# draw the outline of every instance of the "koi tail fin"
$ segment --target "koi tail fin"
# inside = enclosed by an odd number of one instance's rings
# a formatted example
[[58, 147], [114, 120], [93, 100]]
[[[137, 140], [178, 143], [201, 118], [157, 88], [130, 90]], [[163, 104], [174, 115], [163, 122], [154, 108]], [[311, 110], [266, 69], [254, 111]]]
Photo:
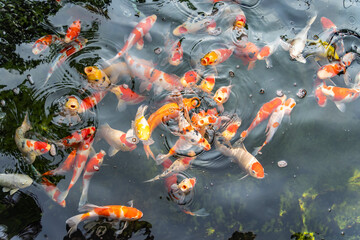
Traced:
[[[83, 207], [88, 200], [88, 194], [89, 184], [83, 184], [83, 188], [81, 196], [79, 202], [79, 208]], [[85, 181], [83, 178], [83, 182]]]
[[258, 147], [254, 148], [254, 151], [252, 153], [253, 156], [256, 156], [261, 150], [263, 146]]
[[56, 202], [60, 204], [61, 206], [64, 201], [65, 203], [65, 200], [69, 192], [69, 189], [68, 189], [64, 191], [60, 193], [60, 194], [56, 200]]
[[153, 182], [160, 179], [160, 176], [158, 175], [153, 178], [145, 181], [143, 182], [145, 183]]
[[192, 216], [201, 217], [205, 217], [209, 215], [204, 208], [202, 208], [194, 212], [188, 211], [190, 210], [182, 209], [184, 213], [188, 214]]
[[83, 220], [82, 217], [83, 214], [79, 214], [77, 215], [72, 217], [66, 220], [66, 224], [71, 228], [68, 231], [69, 238], [77, 229], [78, 224]]
[[144, 145], [144, 150], [146, 154], [148, 160], [149, 158], [150, 155], [156, 162], [155, 157], [153, 153], [150, 148], [150, 145], [145, 145], [144, 143], [143, 147]]
[[158, 154], [155, 160], [156, 164], [159, 165], [163, 163], [169, 156], [169, 154]]

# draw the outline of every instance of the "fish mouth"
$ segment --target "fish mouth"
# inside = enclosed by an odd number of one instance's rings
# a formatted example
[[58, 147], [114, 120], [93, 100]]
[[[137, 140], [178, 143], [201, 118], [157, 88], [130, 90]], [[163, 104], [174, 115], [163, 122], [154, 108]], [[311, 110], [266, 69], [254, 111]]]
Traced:
[[202, 58], [201, 60], [201, 64], [205, 66], [206, 65], [208, 65], [208, 63], [207, 59]]

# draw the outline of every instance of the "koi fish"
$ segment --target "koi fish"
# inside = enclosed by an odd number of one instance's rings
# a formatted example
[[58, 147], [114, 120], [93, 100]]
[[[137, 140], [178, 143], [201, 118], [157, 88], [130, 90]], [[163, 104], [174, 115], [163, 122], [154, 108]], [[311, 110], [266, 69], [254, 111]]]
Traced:
[[345, 112], [346, 108], [345, 103], [351, 102], [355, 100], [359, 97], [360, 91], [359, 89], [351, 88], [352, 89], [347, 88], [343, 88], [334, 86], [326, 86], [324, 83], [321, 88], [322, 92], [326, 97], [334, 102], [337, 107], [341, 112]]
[[30, 130], [32, 129], [28, 118], [28, 114], [26, 114], [26, 115], [21, 126], [16, 129], [15, 136], [15, 141], [18, 148], [28, 161], [28, 163], [32, 164], [35, 161], [36, 157], [44, 154], [50, 151], [52, 154], [54, 151], [53, 146], [45, 142], [38, 141], [25, 138], [25, 133]]
[[10, 195], [12, 195], [20, 189], [25, 188], [31, 185], [33, 181], [28, 175], [20, 174], [0, 174], [0, 186], [4, 187], [2, 188], [3, 192], [7, 192], [10, 191]]
[[130, 34], [123, 48], [119, 51], [115, 57], [109, 60], [109, 62], [112, 62], [125, 54], [136, 44], [140, 45], [141, 49], [144, 43], [143, 37], [148, 35], [148, 38], [151, 38], [149, 34], [148, 33], [156, 21], [157, 20], [157, 16], [156, 15], [152, 15], [145, 18], [138, 23]]
[[[352, 61], [356, 58], [356, 54], [352, 52], [349, 52], [342, 57], [340, 62], [336, 62], [330, 63], [319, 68], [318, 72], [317, 73], [317, 77], [320, 79], [324, 79], [331, 78], [343, 72], [346, 74], [346, 68], [351, 65]], [[345, 75], [344, 78], [345, 84], [348, 85], [350, 84], [348, 75]]]
[[85, 170], [83, 174], [83, 185], [82, 192], [79, 203], [79, 207], [83, 206], [87, 201], [88, 191], [90, 183], [90, 181], [95, 172], [99, 171], [100, 168], [103, 162], [103, 159], [106, 154], [106, 152], [102, 150], [101, 151], [91, 158], [86, 165]]
[[180, 80], [180, 84], [181, 83], [183, 87], [188, 88], [190, 88], [196, 84], [200, 78], [200, 76], [198, 72], [194, 70], [190, 70], [189, 72], [188, 70]]
[[43, 85], [45, 85], [52, 75], [54, 71], [64, 63], [67, 58], [68, 58], [75, 53], [81, 50], [85, 45], [87, 41], [86, 39], [84, 40], [80, 40], [76, 39], [75, 41], [71, 43], [71, 44], [60, 51], [60, 52], [54, 60], [48, 72], [47, 77]]
[[66, 220], [66, 223], [70, 228], [68, 232], [69, 236], [77, 230], [78, 224], [82, 221], [96, 218], [101, 217], [106, 217], [112, 219], [123, 221], [127, 221], [122, 229], [117, 231], [116, 234], [121, 234], [124, 229], [128, 226], [128, 221], [135, 221], [141, 218], [144, 214], [139, 210], [133, 207], [132, 202], [130, 207], [118, 205], [98, 206], [90, 204], [86, 204], [79, 209], [79, 211], [88, 211], [88, 212], [74, 216]]
[[32, 50], [33, 54], [37, 55], [41, 53], [45, 50], [52, 44], [56, 42], [60, 42], [61, 40], [62, 39], [55, 35], [46, 35], [37, 40], [32, 47]]
[[244, 65], [248, 65], [248, 68], [246, 69], [250, 70], [254, 68], [257, 57], [259, 50], [259, 48], [253, 43], [248, 41], [243, 45], [238, 45], [235, 50], [234, 54], [239, 57], [242, 61]]
[[110, 87], [111, 83], [111, 82], [105, 72], [99, 69], [99, 68], [95, 66], [91, 66], [89, 67], [85, 67], [84, 70], [85, 73], [90, 87], [96, 90], [104, 90]]
[[217, 35], [221, 33], [221, 29], [216, 29], [216, 23], [213, 18], [212, 16], [205, 14], [206, 15], [199, 16], [192, 18], [190, 18], [182, 24], [178, 26], [172, 31], [175, 36], [179, 36], [183, 35], [197, 32], [204, 29], [211, 35]]
[[[185, 171], [188, 169], [195, 158], [196, 157], [182, 157], [182, 158], [175, 160], [177, 161], [172, 162], [168, 159], [165, 159], [162, 164], [164, 167], [164, 171], [160, 174], [151, 179], [150, 179], [144, 182], [152, 182], [161, 179], [169, 177], [177, 173]], [[170, 187], [172, 185], [171, 183]], [[166, 168], [165, 166], [166, 164]]]
[[241, 141], [236, 142], [232, 147], [230, 143], [227, 144], [231, 147], [228, 147], [224, 145], [219, 143], [218, 140], [215, 140], [215, 143], [219, 151], [226, 156], [231, 157], [232, 161], [235, 161], [239, 166], [245, 170], [247, 174], [255, 178], [260, 179], [264, 178], [264, 169], [258, 160], [252, 155], [247, 151], [244, 145]]
[[218, 49], [208, 52], [202, 59], [201, 57], [200, 63], [204, 66], [213, 65], [211, 66], [217, 65], [226, 61], [233, 53], [235, 48], [231, 47], [233, 48], [225, 49]]
[[246, 17], [243, 11], [240, 8], [240, 13], [237, 14], [235, 18], [235, 20], [233, 24], [233, 29], [237, 29], [236, 28], [240, 29], [245, 27], [246, 23]]
[[171, 91], [177, 88], [181, 88], [180, 79], [179, 77], [173, 74], [168, 74], [144, 63], [140, 63], [140, 61], [131, 57], [127, 53], [125, 60], [129, 67], [131, 73], [135, 76], [144, 81], [140, 86], [140, 93], [148, 87], [149, 83], [154, 84], [158, 87], [157, 92], [161, 92], [163, 88], [164, 90]]
[[150, 145], [154, 143], [154, 142], [151, 138], [150, 128], [148, 123], [144, 115], [148, 107], [147, 105], [141, 105], [138, 109], [134, 121], [132, 121], [132, 128], [127, 132], [126, 137], [127, 141], [131, 143], [134, 142], [133, 138], [136, 138], [136, 143], [140, 140], [142, 141], [144, 145]]
[[235, 116], [231, 121], [231, 122], [221, 134], [224, 138], [226, 141], [230, 141], [235, 135], [238, 129], [241, 125], [241, 120], [236, 114]]
[[93, 137], [94, 134], [96, 130], [97, 129], [93, 126], [91, 126], [74, 132], [70, 135], [60, 140], [59, 145], [62, 145], [66, 147], [75, 147], [80, 143], [92, 137]]
[[177, 66], [182, 62], [183, 58], [183, 49], [181, 45], [181, 39], [179, 39], [179, 40], [172, 44], [171, 48], [169, 52], [169, 55], [168, 60], [169, 64], [174, 65], [172, 66]]
[[59, 198], [62, 193], [61, 192], [56, 186], [44, 177], [43, 176], [42, 180], [41, 184], [40, 184], [50, 198], [61, 206], [64, 207], [66, 206], [66, 202], [64, 199], [60, 200], [60, 198]]
[[270, 142], [277, 130], [280, 125], [285, 114], [290, 115], [291, 112], [293, 108], [296, 104], [294, 99], [290, 98], [284, 102], [284, 103], [277, 107], [275, 111], [272, 113], [270, 117], [265, 131], [266, 133], [266, 139], [262, 145], [262, 146], [255, 148], [252, 154], [252, 155], [256, 156], [261, 150], [264, 146]]
[[91, 95], [87, 97], [82, 100], [78, 110], [77, 112], [79, 113], [83, 113], [92, 108], [96, 105], [107, 95], [108, 91], [106, 90], [102, 91], [100, 91], [96, 92]]
[[51, 175], [59, 175], [69, 171], [72, 169], [73, 169], [76, 155], [77, 151], [75, 148], [68, 156], [64, 162], [57, 168], [53, 170], [48, 171], [41, 175], [44, 175], [42, 176]]
[[129, 143], [126, 139], [126, 133], [123, 132], [112, 128], [106, 123], [99, 127], [99, 129], [98, 133], [95, 137], [102, 138], [110, 145], [110, 147], [108, 151], [110, 157], [114, 156], [119, 150], [124, 151], [130, 151], [134, 150], [137, 146], [136, 144]]
[[58, 201], [62, 202], [67, 196], [70, 190], [74, 185], [77, 181], [81, 174], [84, 168], [90, 152], [93, 141], [93, 136], [88, 139], [84, 140], [77, 148], [77, 153], [75, 159], [75, 164], [73, 170], [73, 175], [69, 185], [67, 189], [59, 195], [58, 200]]
[[290, 40], [287, 41], [287, 43], [282, 45], [284, 49], [285, 50], [289, 50], [290, 56], [291, 58], [296, 60], [302, 63], [306, 63], [306, 59], [303, 57], [302, 53], [305, 47], [308, 32], [311, 26], [315, 20], [317, 16], [315, 14], [308, 22], [305, 28], [300, 31], [295, 37], [294, 39]]
[[327, 102], [327, 100], [326, 96], [322, 93], [322, 89], [324, 84], [324, 81], [319, 79], [316, 79], [314, 83], [315, 87], [315, 98], [317, 102], [320, 107], [325, 107]]
[[254, 119], [250, 125], [247, 130], [243, 131], [241, 134], [241, 138], [244, 139], [250, 132], [252, 130], [258, 125], [269, 117], [272, 112], [285, 101], [286, 97], [286, 95], [283, 95], [285, 96], [273, 98], [272, 100], [264, 104], [257, 113], [256, 117]]
[[258, 52], [257, 57], [258, 60], [265, 60], [267, 69], [268, 68], [271, 68], [272, 66], [271, 62], [269, 58], [277, 49], [280, 44], [281, 39], [278, 39], [266, 45]]
[[80, 106], [79, 102], [77, 98], [73, 96], [70, 96], [66, 99], [68, 99], [64, 105], [64, 111], [70, 115], [76, 115], [79, 110]]
[[207, 76], [203, 79], [199, 85], [199, 88], [205, 92], [210, 93], [213, 89], [215, 85], [215, 76], [216, 75], [212, 74], [208, 76]]
[[324, 30], [330, 30], [334, 32], [338, 29], [337, 28], [335, 24], [329, 19], [325, 17], [321, 17], [320, 21], [321, 21], [322, 26]]
[[115, 94], [118, 99], [118, 103], [117, 108], [119, 111], [123, 110], [126, 108], [126, 104], [134, 105], [143, 102], [146, 98], [145, 96], [137, 94], [129, 88], [127, 84], [123, 84], [121, 85], [112, 87], [110, 91]]
[[68, 43], [72, 41], [78, 37], [81, 29], [81, 21], [79, 20], [77, 20], [73, 22], [67, 30], [64, 41], [66, 43]]
[[227, 102], [230, 96], [232, 85], [228, 85], [230, 86], [224, 86], [219, 88], [215, 93], [213, 97], [213, 99], [216, 103], [221, 104], [223, 104]]
[[[185, 193], [185, 194], [190, 192], [195, 186], [196, 182], [196, 178], [186, 178], [180, 182], [176, 187], [175, 185], [175, 188], [179, 190], [183, 193]], [[174, 187], [172, 188], [174, 189]]]

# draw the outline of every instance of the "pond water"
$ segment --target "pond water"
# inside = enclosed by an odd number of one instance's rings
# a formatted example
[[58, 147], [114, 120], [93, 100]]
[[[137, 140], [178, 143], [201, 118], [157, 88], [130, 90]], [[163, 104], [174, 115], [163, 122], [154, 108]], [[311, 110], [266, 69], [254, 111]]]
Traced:
[[[90, 203], [98, 205], [126, 205], [131, 199], [144, 216], [139, 220], [131, 223], [117, 239], [254, 239], [258, 240], [317, 239], [360, 239], [360, 172], [358, 140], [360, 135], [358, 100], [346, 104], [346, 111], [341, 113], [330, 99], [325, 107], [320, 107], [315, 100], [314, 83], [319, 66], [314, 56], [308, 56], [306, 64], [291, 60], [288, 52], [280, 48], [271, 56], [272, 68], [267, 68], [264, 61], [257, 61], [251, 71], [235, 56], [218, 66], [215, 89], [232, 84], [230, 99], [224, 106], [225, 112], [238, 114], [243, 122], [232, 142], [240, 138], [240, 133], [248, 127], [261, 106], [275, 97], [280, 90], [297, 101], [289, 120], [282, 123], [273, 138], [256, 157], [265, 169], [265, 179], [245, 177], [246, 173], [228, 158], [218, 152], [213, 143], [210, 151], [200, 153], [186, 172], [179, 174], [181, 178], [196, 177], [195, 191], [186, 205], [192, 211], [204, 209], [208, 216], [192, 216], [183, 212], [176, 202], [170, 199], [163, 180], [144, 183], [164, 170], [152, 160], [147, 159], [141, 143], [133, 152], [118, 152], [115, 156], [105, 156], [103, 167], [92, 177], [88, 198]], [[31, 137], [58, 140], [79, 129], [93, 125], [98, 127], [107, 122], [112, 128], [127, 132], [140, 104], [130, 105], [123, 111], [116, 110], [117, 97], [109, 93], [92, 111], [81, 115], [81, 121], [71, 125], [61, 122], [56, 116], [57, 106], [70, 94], [82, 99], [91, 94], [84, 76], [84, 67], [91, 66], [106, 67], [104, 60], [112, 58], [123, 46], [134, 25], [146, 16], [157, 14], [157, 21], [151, 29], [152, 42], [146, 40], [141, 52], [134, 47], [128, 53], [151, 62], [163, 71], [181, 76], [187, 71], [199, 67], [200, 58], [211, 50], [232, 45], [231, 25], [225, 15], [218, 18], [216, 22], [222, 33], [211, 36], [203, 31], [183, 36], [184, 62], [177, 66], [162, 63], [167, 54], [164, 50], [164, 41], [175, 28], [189, 18], [210, 12], [223, 4], [202, 0], [142, 0], [60, 1], [14, 1], [0, 1], [0, 75], [0, 165], [1, 173], [23, 173], [35, 178], [34, 171], [25, 161], [14, 140], [15, 132], [28, 112], [32, 126]], [[80, 178], [67, 196], [65, 209], [50, 199], [37, 180], [30, 186], [11, 195], [7, 192], [0, 192], [0, 239], [114, 239], [116, 230], [106, 218], [80, 223], [77, 232], [68, 237], [65, 220], [77, 214], [82, 185]], [[292, 39], [313, 15], [318, 15], [309, 31], [308, 40], [322, 35], [321, 17], [327, 17], [335, 23], [338, 29], [347, 29], [358, 33], [360, 4], [356, 1], [313, 0], [269, 1], [243, 0], [240, 5], [246, 16], [248, 40], [261, 47], [281, 36]], [[88, 40], [84, 48], [71, 56], [58, 68], [44, 85], [50, 67], [63, 46], [56, 43], [39, 55], [32, 54], [32, 46], [37, 39], [48, 34], [63, 36], [71, 22], [81, 19], [81, 37]], [[155, 142], [150, 148], [155, 154], [166, 153], [177, 140], [163, 124], [155, 130], [152, 136]], [[71, 151], [59, 148], [55, 157], [48, 154], [38, 156], [33, 166], [41, 173], [56, 168]], [[249, 152], [264, 142], [266, 123], [262, 123], [243, 141]], [[147, 116], [159, 108], [168, 92], [157, 94], [151, 91], [144, 103], [148, 105]], [[61, 189], [66, 189], [71, 177], [71, 172], [64, 175], [50, 178]], [[356, 36], [344, 36], [346, 51], [354, 50], [360, 43]], [[348, 70], [353, 80], [359, 70], [360, 58], [357, 57]], [[110, 147], [103, 139], [93, 144], [96, 151]], [[339, 86], [345, 87], [342, 74], [331, 79]], [[134, 84], [129, 76], [123, 76], [119, 83]], [[308, 92], [303, 99], [297, 96], [298, 89], [304, 89]], [[280, 160], [285, 160], [288, 166], [278, 167]], [[215, 69], [207, 67], [204, 72], [211, 73]], [[225, 2], [235, 8], [240, 4]], [[301, 233], [306, 233], [307, 238], [300, 238]], [[312, 52], [308, 45], [304, 51]], [[174, 40], [180, 37], [170, 36]], [[326, 64], [326, 60], [318, 63]]]

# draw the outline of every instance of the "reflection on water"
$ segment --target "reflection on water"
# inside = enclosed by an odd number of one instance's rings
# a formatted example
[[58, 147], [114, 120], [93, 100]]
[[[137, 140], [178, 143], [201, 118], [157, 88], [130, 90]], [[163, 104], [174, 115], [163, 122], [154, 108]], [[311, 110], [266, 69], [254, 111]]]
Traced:
[[[159, 17], [151, 30], [152, 42], [145, 38], [143, 50], [130, 49], [131, 56], [151, 61], [159, 70], [179, 76], [190, 70], [197, 70], [202, 77], [217, 74], [214, 92], [221, 87], [232, 85], [231, 94], [222, 114], [230, 118], [237, 114], [243, 121], [234, 139], [238, 139], [241, 132], [249, 126], [260, 107], [278, 95], [284, 94], [297, 100], [291, 118], [283, 121], [274, 137], [261, 151], [257, 158], [265, 169], [265, 178], [260, 180], [249, 177], [243, 178], [246, 173], [213, 147], [210, 152], [193, 146], [192, 152], [179, 150], [175, 156], [198, 155], [186, 172], [176, 173], [172, 179], [143, 183], [166, 170], [166, 166], [157, 166], [153, 160], [147, 159], [141, 146], [130, 152], [120, 152], [114, 156], [106, 156], [102, 167], [94, 175], [89, 188], [89, 202], [101, 205], [123, 204], [131, 200], [145, 214], [141, 220], [130, 223], [118, 239], [313, 239], [357, 239], [360, 233], [358, 223], [360, 197], [359, 190], [360, 169], [358, 161], [359, 112], [356, 101], [347, 104], [344, 114], [330, 100], [322, 109], [315, 100], [314, 80], [318, 66], [329, 63], [329, 58], [315, 59], [315, 43], [305, 48], [306, 64], [291, 61], [289, 54], [280, 47], [269, 58], [272, 62], [254, 61], [254, 54], [267, 44], [275, 42], [281, 36], [289, 40], [304, 28], [308, 19], [317, 13], [317, 18], [309, 31], [308, 39], [313, 41], [327, 38], [319, 22], [322, 16], [330, 18], [340, 31], [327, 39], [332, 46], [339, 46], [343, 40], [345, 51], [359, 52], [359, 4], [355, 1], [242, 1], [241, 5], [233, 2], [191, 1], [105, 1], [30, 1], [1, 1], [0, 36], [0, 133], [1, 172], [29, 174], [39, 184], [35, 174], [25, 162], [14, 142], [15, 131], [28, 111], [33, 129], [26, 134], [31, 139], [56, 141], [77, 130], [93, 125], [97, 127], [107, 123], [113, 128], [125, 133], [130, 127], [139, 105], [127, 105], [126, 109], [117, 110], [118, 99], [115, 94], [109, 92], [97, 106], [75, 118], [64, 118], [63, 107], [70, 96], [83, 100], [96, 92], [88, 86], [83, 69], [88, 66], [106, 67], [104, 60], [112, 58], [123, 46], [134, 25], [146, 16], [155, 14]], [[66, 208], [62, 208], [52, 201], [37, 184], [11, 195], [2, 192], [0, 196], [0, 238], [41, 239], [57, 239], [62, 235], [65, 239], [112, 239], [120, 226], [105, 218], [81, 223], [71, 238], [67, 235], [65, 220], [77, 214], [82, 185], [80, 180], [66, 198]], [[32, 44], [42, 36], [50, 34], [63, 37], [68, 26], [79, 18], [82, 22], [81, 36], [88, 40], [86, 46], [68, 58], [53, 74], [47, 84], [43, 85], [50, 67], [58, 53], [65, 46], [59, 43], [52, 45], [40, 55], [32, 55]], [[150, 146], [155, 155], [167, 153], [177, 140], [174, 135], [177, 125], [175, 120], [160, 124], [152, 136], [155, 143]], [[231, 47], [233, 43], [243, 48], [240, 59], [234, 56], [215, 68], [202, 66], [199, 59], [212, 50]], [[37, 157], [34, 167], [41, 173], [57, 168], [71, 151], [59, 147], [56, 157], [47, 154]], [[163, 63], [169, 54], [164, 46], [166, 41], [174, 41], [180, 37], [184, 52], [183, 63], [176, 66]], [[184, 98], [198, 97], [201, 101], [200, 106], [190, 111], [191, 116], [216, 105], [210, 94], [200, 91], [182, 92]], [[216, 29], [211, 29], [201, 26], [192, 33], [176, 37], [171, 35], [174, 29], [185, 22], [193, 23], [217, 21]], [[249, 152], [264, 142], [266, 125], [262, 123], [250, 133], [244, 142]], [[149, 115], [167, 102], [167, 92], [160, 93], [152, 90], [145, 94]], [[196, 177], [195, 190], [183, 198], [170, 186], [190, 177]], [[121, 74], [114, 79], [137, 93], [141, 87], [139, 81], [126, 74]], [[246, 16], [246, 28], [233, 32], [233, 25], [228, 21], [241, 8]], [[62, 190], [66, 188], [72, 174], [48, 178]], [[360, 64], [358, 55], [347, 71], [353, 84]], [[109, 148], [107, 141], [96, 141], [93, 145], [95, 152]], [[337, 86], [344, 87], [343, 73], [331, 79]], [[215, 130], [206, 132], [206, 138], [212, 146]], [[255, 46], [244, 46], [250, 40]], [[188, 212], [199, 213], [197, 218]]]

